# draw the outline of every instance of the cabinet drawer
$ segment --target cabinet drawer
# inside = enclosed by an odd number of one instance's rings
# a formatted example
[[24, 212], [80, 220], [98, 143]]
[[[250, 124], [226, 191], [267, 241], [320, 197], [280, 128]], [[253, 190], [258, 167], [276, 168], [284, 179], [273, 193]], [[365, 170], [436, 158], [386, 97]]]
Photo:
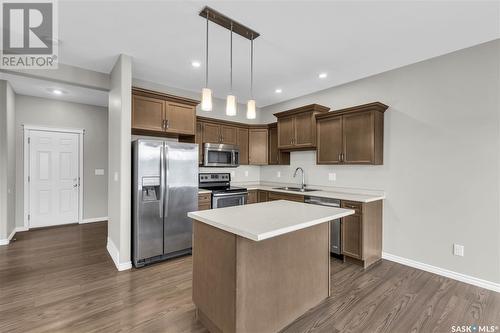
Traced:
[[209, 203], [199, 203], [198, 208], [198, 210], [210, 210], [211, 208], [211, 204]]
[[304, 198], [302, 195], [298, 195], [283, 193], [273, 192], [269, 192], [268, 196], [268, 200], [270, 201], [277, 200], [284, 200], [300, 202], [304, 202]]
[[342, 201], [341, 203], [341, 207], [344, 208], [348, 209], [352, 209], [354, 210], [356, 215], [361, 215], [362, 211], [362, 203], [350, 201]]
[[206, 202], [210, 203], [211, 201], [211, 193], [201, 193], [203, 194], [198, 194], [198, 199], [199, 203], [206, 203]]

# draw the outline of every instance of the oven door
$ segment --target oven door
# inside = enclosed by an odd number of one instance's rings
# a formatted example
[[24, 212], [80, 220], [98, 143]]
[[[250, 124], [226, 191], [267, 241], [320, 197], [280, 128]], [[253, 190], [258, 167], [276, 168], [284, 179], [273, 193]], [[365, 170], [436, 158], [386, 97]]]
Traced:
[[213, 195], [212, 202], [212, 208], [219, 208], [235, 206], [242, 205], [246, 204], [247, 200], [247, 193], [243, 194], [239, 194], [229, 193], [227, 194]]

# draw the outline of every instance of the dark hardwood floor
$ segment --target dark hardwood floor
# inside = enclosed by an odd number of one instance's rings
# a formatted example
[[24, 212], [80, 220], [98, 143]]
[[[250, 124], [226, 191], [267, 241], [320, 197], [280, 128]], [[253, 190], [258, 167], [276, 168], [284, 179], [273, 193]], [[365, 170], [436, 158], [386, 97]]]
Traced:
[[[140, 269], [118, 272], [106, 251], [106, 222], [34, 230], [16, 234], [16, 241], [7, 246], [0, 247], [0, 332], [207, 332], [194, 318], [194, 306], [191, 300], [191, 257], [184, 257]], [[487, 325], [500, 326], [500, 294], [387, 261], [381, 263], [365, 271], [358, 267], [332, 259], [332, 297], [308, 312], [282, 331], [284, 332], [451, 332], [452, 325]]]

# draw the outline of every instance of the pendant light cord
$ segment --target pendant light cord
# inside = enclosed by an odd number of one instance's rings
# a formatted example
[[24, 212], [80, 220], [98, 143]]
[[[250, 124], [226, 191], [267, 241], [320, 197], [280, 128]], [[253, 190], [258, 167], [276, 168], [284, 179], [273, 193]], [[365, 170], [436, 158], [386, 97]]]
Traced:
[[208, 88], [208, 62], [209, 40], [208, 41], [209, 35], [209, 12], [207, 9], [206, 22], [206, 66], [206, 70], [205, 83], [205, 87]]
[[233, 61], [233, 55], [232, 51], [233, 45], [233, 22], [231, 22], [230, 37], [230, 91], [232, 94], [233, 88], [233, 77], [232, 73]]
[[251, 84], [250, 88], [251, 92], [251, 97], [253, 100], [253, 60], [254, 54], [253, 49], [254, 51], [253, 40], [253, 35], [252, 33], [251, 46]]

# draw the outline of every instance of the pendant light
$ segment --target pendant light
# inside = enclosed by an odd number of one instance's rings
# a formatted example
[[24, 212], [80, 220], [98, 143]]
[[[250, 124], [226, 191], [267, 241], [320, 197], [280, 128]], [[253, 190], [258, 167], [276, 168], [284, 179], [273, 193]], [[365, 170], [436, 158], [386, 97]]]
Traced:
[[233, 24], [231, 21], [230, 38], [230, 92], [228, 96], [227, 95], [226, 108], [226, 115], [229, 116], [235, 116], [237, 113], [236, 104], [237, 106], [235, 94], [234, 96], [233, 94], [233, 90], [232, 69], [233, 62], [232, 57], [232, 52], [233, 28]]
[[254, 38], [252, 33], [251, 44], [250, 67], [251, 71], [250, 72], [250, 98], [247, 102], [247, 107], [246, 118], [249, 119], [255, 119], [256, 117], [256, 104], [253, 95], [253, 42]]
[[205, 65], [206, 69], [205, 74], [205, 86], [202, 90], [202, 94], [201, 109], [204, 111], [212, 111], [212, 93], [211, 89], [208, 88], [208, 65], [209, 67], [208, 58], [208, 47], [209, 39], [208, 41], [209, 35], [208, 31], [209, 27], [209, 12], [207, 9], [206, 16], [206, 60]]

